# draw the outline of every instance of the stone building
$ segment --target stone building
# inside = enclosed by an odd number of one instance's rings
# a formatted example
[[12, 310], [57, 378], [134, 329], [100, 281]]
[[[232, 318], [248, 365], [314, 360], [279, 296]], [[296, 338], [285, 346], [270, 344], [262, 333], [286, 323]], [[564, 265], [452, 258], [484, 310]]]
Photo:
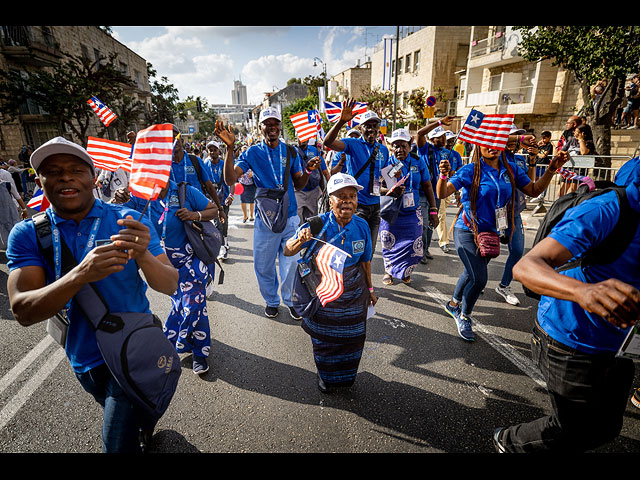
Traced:
[[[146, 60], [116, 40], [100, 28], [95, 26], [0, 26], [0, 68], [4, 70], [13, 69], [26, 73], [51, 67], [63, 61], [65, 53], [94, 60], [102, 56], [108, 58], [111, 53], [117, 53], [117, 67], [134, 81], [135, 87], [125, 89], [125, 94], [143, 103], [149, 108], [151, 104], [151, 97]], [[57, 127], [37, 105], [28, 102], [23, 107], [19, 118], [9, 124], [0, 111], [0, 155], [5, 161], [11, 158], [18, 159], [18, 155], [24, 144], [34, 149], [55, 136], [62, 135], [78, 143], [80, 139], [73, 139], [69, 132], [60, 132]], [[87, 135], [96, 135], [102, 124], [96, 115]], [[139, 125], [130, 125], [131, 129], [145, 128], [142, 118]], [[109, 130], [107, 135], [113, 135]]]

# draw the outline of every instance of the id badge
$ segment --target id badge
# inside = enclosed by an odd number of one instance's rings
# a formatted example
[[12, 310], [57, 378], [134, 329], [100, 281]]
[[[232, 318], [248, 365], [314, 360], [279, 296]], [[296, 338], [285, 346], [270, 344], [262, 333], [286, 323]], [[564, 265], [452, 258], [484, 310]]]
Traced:
[[380, 180], [378, 179], [374, 179], [372, 194], [375, 196], [380, 196]]
[[496, 226], [498, 230], [502, 231], [506, 230], [508, 226], [507, 217], [507, 208], [505, 207], [501, 207], [496, 209], [495, 214], [496, 212]]
[[406, 208], [414, 207], [415, 205], [415, 199], [413, 193], [409, 192], [410, 193], [404, 193], [403, 196], [403, 207]]
[[616, 355], [616, 357], [624, 358], [628, 358], [636, 361], [640, 361], [640, 325], [636, 323], [629, 331], [624, 341]]

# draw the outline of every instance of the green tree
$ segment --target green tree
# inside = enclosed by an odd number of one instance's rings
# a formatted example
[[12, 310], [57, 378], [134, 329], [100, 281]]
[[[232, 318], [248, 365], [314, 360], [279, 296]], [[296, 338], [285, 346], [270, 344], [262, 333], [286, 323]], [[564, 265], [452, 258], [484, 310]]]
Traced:
[[147, 65], [147, 71], [151, 89], [151, 110], [146, 113], [146, 123], [149, 125], [164, 123], [172, 123], [177, 116], [182, 119], [186, 118], [185, 114], [178, 111], [178, 104], [179, 98], [178, 91], [173, 85], [169, 83], [168, 78], [164, 76], [159, 79], [161, 80], [156, 80], [156, 71], [149, 62]]
[[[546, 60], [550, 60], [554, 66], [560, 66], [571, 72], [580, 83], [585, 107], [576, 113], [587, 116], [594, 133], [597, 150], [602, 155], [610, 154], [611, 138], [611, 128], [617, 110], [624, 98], [626, 77], [630, 74], [638, 72], [640, 55], [640, 26], [593, 26], [571, 25], [569, 26], [519, 26], [513, 27], [521, 33], [522, 40], [518, 48], [521, 56], [526, 60], [534, 62]], [[602, 79], [607, 83], [600, 100], [594, 104], [590, 88]]]
[[[58, 127], [59, 132], [71, 131], [76, 140], [86, 146], [88, 126], [95, 121], [95, 114], [87, 104], [89, 98], [96, 96], [119, 115], [118, 106], [122, 105], [123, 87], [134, 87], [134, 82], [115, 67], [117, 55], [113, 54], [108, 58], [102, 57], [94, 61], [78, 56], [65, 54], [65, 60], [50, 69], [26, 72], [16, 70], [0, 71], [0, 107], [10, 121], [17, 117], [28, 102], [38, 105]], [[107, 128], [103, 126], [98, 135], [105, 135]]]

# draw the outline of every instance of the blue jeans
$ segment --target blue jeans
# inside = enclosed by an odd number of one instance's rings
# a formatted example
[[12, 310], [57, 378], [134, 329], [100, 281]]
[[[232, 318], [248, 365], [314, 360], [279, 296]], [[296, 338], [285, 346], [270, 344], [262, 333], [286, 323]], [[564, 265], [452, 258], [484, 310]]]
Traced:
[[[288, 306], [292, 306], [292, 289], [299, 255], [285, 256], [283, 252], [286, 242], [295, 235], [299, 222], [299, 218], [296, 214], [288, 219], [286, 227], [282, 233], [273, 233], [264, 223], [258, 214], [255, 218], [253, 241], [254, 245], [254, 269], [258, 282], [260, 292], [267, 305], [271, 307], [278, 307], [281, 301], [278, 293], [280, 289], [283, 303]], [[279, 264], [276, 270], [276, 260]], [[278, 281], [278, 272], [280, 277]]]
[[[508, 245], [509, 249], [509, 255], [505, 263], [505, 266], [502, 278], [500, 282], [502, 286], [509, 286], [513, 279], [513, 272], [512, 274], [513, 266], [522, 258], [524, 251], [524, 240], [525, 240], [523, 223], [520, 214], [516, 214], [514, 217], [514, 222], [513, 235]], [[510, 235], [511, 229], [508, 229], [506, 233], [507, 237]]]
[[145, 418], [131, 402], [104, 363], [84, 373], [75, 373], [84, 390], [91, 394], [104, 409], [102, 431], [103, 453], [140, 453], [139, 434], [139, 428], [152, 429], [155, 423]]
[[489, 259], [481, 256], [477, 247], [474, 241], [473, 232], [465, 229], [458, 228], [454, 228], [454, 242], [455, 248], [464, 266], [464, 270], [462, 274], [459, 278], [453, 293], [453, 300], [457, 303], [461, 303], [462, 313], [466, 315], [470, 315], [482, 291], [485, 287], [488, 279], [488, 265]]
[[531, 342], [532, 357], [545, 378], [552, 408], [552, 414], [533, 421], [506, 428], [503, 432], [502, 442], [508, 452], [535, 452], [548, 451], [578, 453], [593, 449], [610, 441], [619, 435], [634, 376], [635, 368], [632, 360], [616, 358], [613, 352], [588, 354], [572, 349], [548, 336], [536, 323]]
[[[422, 210], [423, 222], [423, 232], [422, 236], [424, 251], [428, 251], [434, 230], [431, 226], [429, 221], [430, 217], [430, 205], [426, 196], [421, 193], [420, 196], [420, 205]], [[440, 199], [436, 197], [435, 199], [436, 203], [435, 207], [439, 210], [441, 202]]]

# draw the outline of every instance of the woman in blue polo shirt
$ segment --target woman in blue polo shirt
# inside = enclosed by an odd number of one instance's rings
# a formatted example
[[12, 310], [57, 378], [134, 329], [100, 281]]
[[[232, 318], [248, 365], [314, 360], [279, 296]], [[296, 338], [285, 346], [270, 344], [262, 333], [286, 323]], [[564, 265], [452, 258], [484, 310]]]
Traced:
[[464, 266], [464, 270], [457, 283], [451, 300], [444, 305], [445, 311], [455, 319], [460, 337], [468, 341], [473, 341], [475, 337], [472, 328], [471, 313], [476, 302], [487, 282], [487, 267], [491, 256], [482, 254], [479, 239], [488, 235], [499, 255], [498, 237], [503, 244], [509, 241], [506, 232], [513, 229], [514, 221], [514, 207], [516, 203], [516, 188], [531, 197], [535, 197], [547, 188], [556, 170], [562, 166], [569, 158], [565, 154], [553, 158], [544, 174], [534, 183], [523, 169], [506, 160], [502, 150], [476, 145], [470, 163], [460, 168], [450, 179], [447, 175], [451, 168], [447, 160], [441, 161], [437, 190], [439, 198], [445, 198], [462, 188], [461, 198], [462, 204], [454, 225], [454, 241], [457, 252]]
[[[299, 264], [308, 261], [315, 256], [316, 265], [328, 249], [326, 242], [339, 248], [330, 263], [340, 270], [342, 290], [338, 287], [335, 291], [321, 288], [316, 289], [317, 296], [309, 299], [311, 305], [303, 307], [302, 318], [302, 327], [311, 337], [318, 376], [318, 388], [324, 393], [329, 393], [333, 387], [350, 387], [355, 380], [365, 341], [367, 312], [370, 304], [375, 305], [377, 299], [373, 291], [371, 271], [372, 244], [368, 222], [354, 214], [357, 206], [357, 193], [362, 187], [349, 175], [339, 173], [331, 177], [327, 185], [331, 210], [314, 218], [320, 220], [312, 235], [310, 222], [301, 225], [294, 236], [286, 242], [284, 255], [293, 256], [302, 251]], [[322, 288], [320, 276], [316, 276], [318, 282]], [[324, 241], [312, 240], [312, 236]], [[306, 287], [298, 282], [297, 286]]]
[[[402, 186], [396, 187], [397, 193], [392, 192], [390, 196], [400, 202], [400, 208], [396, 219], [390, 223], [390, 219], [381, 214], [379, 237], [381, 242], [385, 271], [382, 284], [393, 285], [393, 278], [401, 279], [406, 285], [411, 282], [410, 274], [423, 255], [422, 235], [423, 231], [423, 215], [420, 203], [420, 188], [425, 190], [430, 206], [429, 223], [434, 229], [438, 224], [437, 210], [428, 168], [424, 160], [411, 152], [412, 137], [406, 129], [397, 129], [391, 135], [391, 149], [394, 153], [388, 162], [392, 165], [402, 164], [400, 172], [395, 177], [405, 180]], [[386, 185], [382, 190], [383, 196], [387, 191]]]
[[206, 304], [206, 284], [208, 276], [208, 267], [195, 255], [184, 230], [184, 220], [210, 221], [216, 216], [216, 207], [196, 188], [186, 185], [185, 205], [182, 209], [179, 204], [177, 184], [170, 180], [156, 199], [150, 202], [146, 210], [147, 200], [131, 195], [129, 201], [123, 205], [141, 212], [145, 211], [144, 215], [154, 227], [172, 264], [179, 272], [179, 280], [178, 289], [171, 296], [172, 308], [164, 325], [164, 331], [168, 338], [175, 346], [178, 353], [193, 352], [193, 369], [195, 374], [204, 374], [208, 369], [207, 357], [210, 351], [210, 328]]

